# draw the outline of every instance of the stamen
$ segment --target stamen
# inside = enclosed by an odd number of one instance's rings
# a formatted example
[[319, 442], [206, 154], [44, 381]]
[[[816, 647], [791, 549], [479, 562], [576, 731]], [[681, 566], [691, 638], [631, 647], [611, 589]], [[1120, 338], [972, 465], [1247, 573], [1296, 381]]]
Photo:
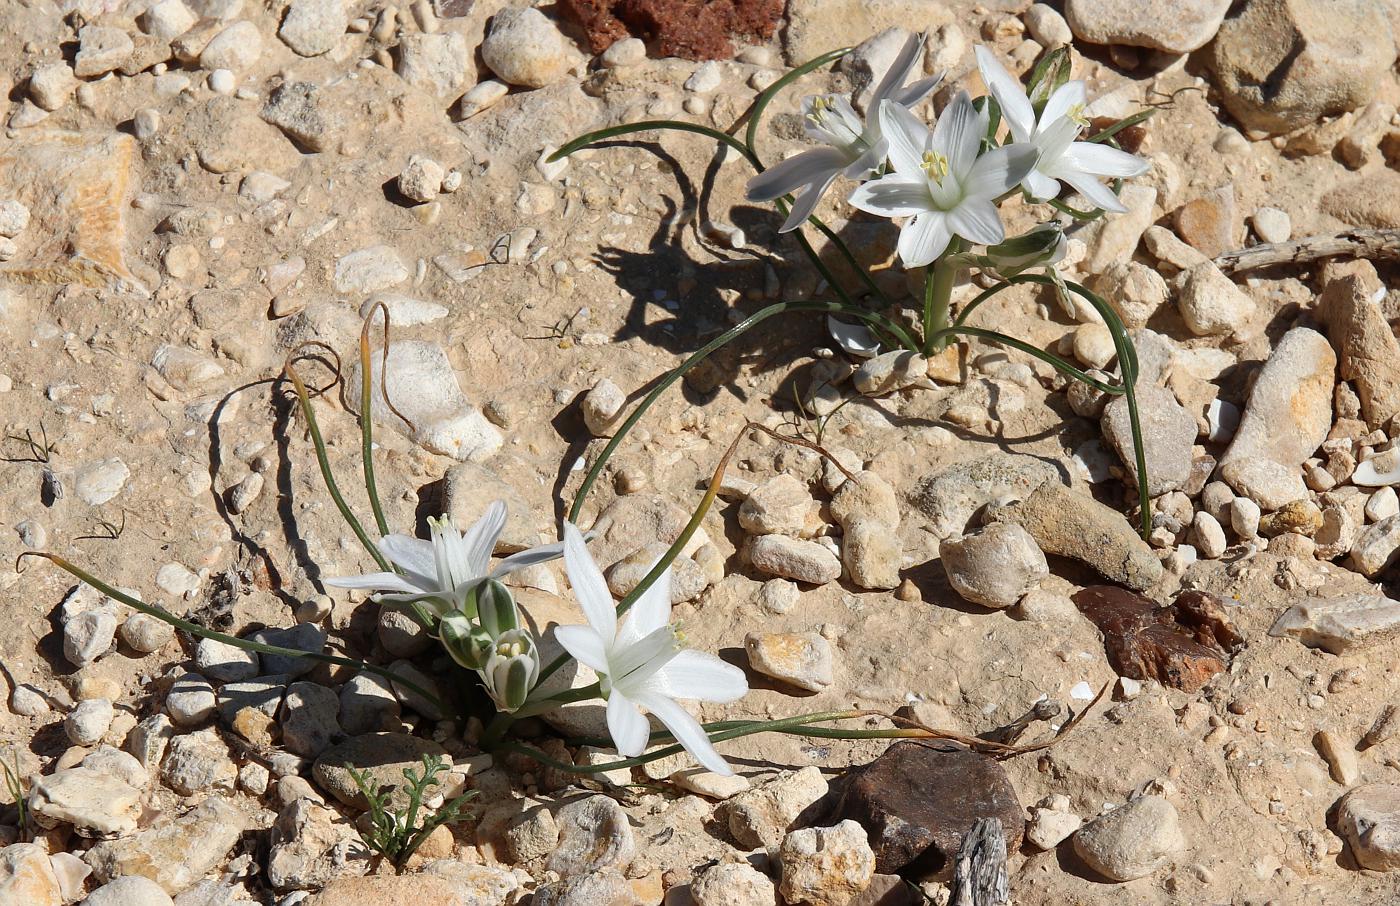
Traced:
[[1066, 114], [1067, 118], [1081, 126], [1087, 127], [1089, 124], [1089, 120], [1084, 112], [1085, 108], [1085, 104], [1081, 103], [1076, 103], [1070, 107]]
[[949, 170], [948, 160], [946, 156], [936, 151], [928, 150], [924, 152], [921, 163], [921, 167], [930, 179], [937, 184], [941, 184], [941, 180], [948, 174]]

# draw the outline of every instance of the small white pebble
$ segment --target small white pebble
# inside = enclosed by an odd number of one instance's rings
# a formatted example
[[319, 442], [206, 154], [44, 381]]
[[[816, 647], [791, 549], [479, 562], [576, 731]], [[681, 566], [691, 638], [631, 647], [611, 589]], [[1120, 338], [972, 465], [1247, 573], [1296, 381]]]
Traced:
[[214, 69], [208, 77], [208, 83], [211, 90], [220, 95], [229, 95], [236, 89], [236, 80], [233, 72], [227, 69]]

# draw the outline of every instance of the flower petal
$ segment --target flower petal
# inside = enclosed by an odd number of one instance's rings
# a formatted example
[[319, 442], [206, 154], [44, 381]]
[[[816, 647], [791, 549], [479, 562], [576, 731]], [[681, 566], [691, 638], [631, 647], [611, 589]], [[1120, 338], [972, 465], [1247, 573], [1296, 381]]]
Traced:
[[1022, 85], [1003, 67], [989, 48], [977, 45], [975, 52], [982, 79], [997, 102], [1014, 140], [1020, 142], [1029, 141], [1034, 131], [1036, 120], [1033, 108]]
[[923, 155], [928, 145], [930, 135], [926, 126], [906, 108], [891, 101], [884, 101], [880, 105], [878, 114], [882, 137], [888, 142], [888, 154], [895, 171], [908, 180], [926, 178], [922, 167]]
[[915, 216], [902, 227], [898, 242], [898, 251], [901, 259], [906, 267], [920, 267], [928, 264], [941, 255], [948, 245], [951, 235], [948, 229], [946, 215], [940, 211], [928, 211]]
[[1095, 176], [1066, 168], [1055, 172], [1055, 176], [1072, 187], [1094, 205], [1108, 212], [1119, 213], [1126, 212], [1126, 208], [1112, 191]]
[[1083, 106], [1086, 102], [1086, 86], [1083, 80], [1071, 80], [1062, 85], [1051, 94], [1042, 110], [1039, 121], [1042, 128], [1051, 124], [1068, 115], [1075, 106]]
[[564, 525], [564, 558], [566, 571], [575, 595], [589, 624], [600, 636], [610, 641], [616, 636], [617, 622], [615, 605], [602, 573], [586, 547], [583, 537], [576, 526], [566, 521]]
[[749, 201], [761, 202], [774, 200], [815, 182], [821, 182], [835, 176], [850, 162], [847, 155], [837, 148], [821, 147], [808, 150], [779, 162], [753, 177], [747, 184], [746, 196]]
[[605, 640], [590, 627], [581, 625], [567, 625], [555, 627], [555, 638], [568, 653], [581, 663], [601, 674], [608, 673], [607, 645], [609, 640]]
[[1055, 179], [1042, 173], [1039, 169], [1032, 169], [1026, 176], [1022, 183], [1023, 187], [1029, 192], [1032, 198], [1038, 201], [1043, 201], [1057, 197], [1060, 190], [1059, 182]]
[[1005, 232], [995, 207], [991, 201], [970, 198], [948, 213], [948, 227], [951, 232], [979, 244], [992, 246], [1005, 240]]
[[931, 94], [943, 80], [945, 73], [941, 72], [933, 76], [925, 78], [897, 91], [892, 95], [891, 99], [904, 106], [912, 108]]
[[733, 770], [717, 752], [699, 722], [676, 702], [656, 692], [647, 691], [637, 695], [637, 701], [653, 713], [666, 727], [683, 747], [707, 770], [725, 776], [733, 775]]
[[669, 567], [658, 577], [634, 603], [627, 613], [617, 635], [618, 644], [629, 644], [669, 625], [672, 607], [671, 601], [672, 571]]
[[844, 352], [856, 358], [866, 359], [878, 355], [881, 344], [871, 330], [862, 324], [841, 322], [829, 314], [827, 320], [828, 333]]
[[801, 227], [812, 214], [816, 206], [836, 177], [837, 173], [833, 172], [822, 181], [809, 184], [795, 196], [788, 215], [780, 229], [780, 233], [790, 232]]
[[1018, 143], [992, 149], [976, 160], [962, 185], [964, 197], [971, 199], [994, 199], [1017, 186], [1035, 166], [1038, 153], [1034, 145]]
[[437, 581], [431, 577], [437, 576], [433, 544], [428, 541], [401, 534], [391, 534], [381, 538], [378, 543], [379, 550], [393, 563], [406, 571], [413, 582], [423, 588], [437, 587]]
[[405, 577], [393, 572], [381, 572], [357, 576], [323, 578], [323, 583], [332, 587], [356, 589], [372, 589], [378, 591], [390, 591], [411, 594], [418, 594], [429, 590], [414, 585]]
[[890, 97], [904, 85], [922, 55], [924, 40], [922, 35], [910, 34], [896, 57], [876, 88], [872, 100], [877, 106], [880, 101]]
[[644, 751], [650, 736], [650, 724], [634, 702], [614, 688], [608, 699], [606, 712], [609, 731], [618, 753], [626, 757], [636, 757]]
[[866, 182], [857, 187], [849, 200], [851, 204], [861, 210], [882, 216], [891, 217], [912, 216], [934, 208], [927, 180], [911, 179], [897, 173]]
[[489, 575], [499, 578], [517, 570], [557, 559], [563, 555], [563, 546], [562, 542], [547, 544], [514, 553], [500, 560]]
[[749, 689], [744, 671], [709, 653], [688, 649], [680, 652], [656, 674], [651, 683], [671, 698], [692, 699], [718, 703], [730, 703], [743, 697]]
[[977, 159], [985, 124], [975, 109], [967, 92], [961, 91], [955, 98], [940, 114], [934, 128], [932, 140], [933, 146], [947, 157], [949, 170], [960, 183], [970, 171]]
[[1103, 144], [1086, 142], [1073, 142], [1066, 151], [1063, 158], [1068, 165], [1083, 172], [1100, 176], [1119, 177], [1131, 177], [1141, 175], [1149, 169], [1148, 162], [1139, 157]]
[[[505, 526], [508, 514], [505, 502], [497, 499], [491, 503], [484, 514], [463, 535], [463, 549], [465, 556], [465, 565], [469, 572], [470, 578], [484, 576], [488, 573], [490, 560], [497, 542]], [[466, 576], [459, 576], [459, 581]]]

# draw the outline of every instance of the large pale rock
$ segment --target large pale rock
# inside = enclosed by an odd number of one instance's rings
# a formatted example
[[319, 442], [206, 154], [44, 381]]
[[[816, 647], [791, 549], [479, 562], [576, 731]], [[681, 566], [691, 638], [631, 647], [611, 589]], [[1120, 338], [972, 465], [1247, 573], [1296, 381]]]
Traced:
[[1296, 326], [1283, 335], [1257, 377], [1233, 441], [1220, 460], [1222, 466], [1238, 461], [1266, 458], [1297, 471], [1327, 437], [1332, 424], [1332, 401], [1337, 358], [1326, 338], [1315, 330]]
[[817, 632], [798, 633], [749, 633], [745, 640], [745, 648], [751, 666], [759, 672], [810, 691], [821, 691], [834, 683], [834, 656], [829, 642]]
[[1165, 798], [1149, 795], [1132, 800], [1093, 820], [1080, 829], [1073, 838], [1074, 850], [1092, 870], [1113, 881], [1129, 881], [1152, 874], [1170, 862], [1174, 854], [1186, 848], [1176, 809]]
[[556, 818], [560, 834], [558, 846], [549, 856], [546, 867], [566, 878], [588, 874], [607, 869], [625, 871], [637, 854], [636, 842], [626, 814], [614, 800], [606, 796], [596, 795], [567, 804], [558, 810]]
[[939, 549], [939, 556], [952, 587], [963, 598], [988, 607], [1005, 608], [1014, 604], [1049, 576], [1047, 560], [1031, 535], [1021, 526], [1009, 523], [995, 523], [963, 537], [944, 540]]
[[299, 55], [309, 57], [326, 53], [333, 48], [348, 26], [348, 18], [343, 0], [293, 0], [289, 7], [278, 31], [278, 36]]
[[[502, 434], [463, 393], [444, 349], [435, 343], [407, 340], [391, 344], [386, 368], [382, 349], [371, 353], [371, 413], [376, 422], [389, 425], [413, 439], [429, 451], [461, 460], [482, 461], [495, 454], [505, 442]], [[352, 409], [359, 410], [361, 385], [357, 365], [346, 383], [347, 402]], [[386, 389], [393, 408], [385, 400]]]
[[160, 821], [135, 834], [97, 844], [83, 857], [93, 869], [95, 879], [104, 883], [123, 875], [141, 875], [154, 881], [172, 896], [177, 895], [223, 861], [241, 835], [248, 821], [243, 813], [226, 799], [210, 798], [179, 817]]
[[281, 891], [319, 888], [339, 878], [363, 875], [369, 867], [369, 854], [353, 825], [333, 810], [304, 798], [295, 800], [283, 808], [273, 826], [267, 865], [267, 879], [274, 889]]
[[782, 867], [780, 890], [785, 902], [794, 906], [845, 906], [869, 887], [874, 874], [875, 857], [866, 838], [865, 830], [855, 821], [845, 820], [832, 827], [803, 828], [789, 833], [784, 839], [777, 856]]
[[1098, 502], [1084, 492], [1076, 492], [1055, 480], [1042, 485], [1021, 502], [998, 508], [990, 515], [994, 520], [1018, 523], [1029, 532], [1044, 553], [1074, 558], [1092, 567], [1106, 578], [1138, 590], [1151, 586], [1162, 576], [1163, 568], [1152, 550], [1120, 513]]
[[[1196, 419], [1182, 407], [1171, 390], [1139, 381], [1136, 392], [1147, 477], [1148, 493], [1154, 497], [1182, 487], [1190, 477], [1193, 460], [1193, 446], [1197, 433]], [[1135, 487], [1138, 481], [1137, 462], [1127, 398], [1116, 397], [1106, 406], [1101, 422], [1104, 435], [1126, 469], [1128, 484]]]
[[542, 88], [559, 80], [567, 70], [570, 62], [570, 55], [565, 38], [553, 21], [537, 9], [526, 7], [509, 7], [500, 11], [492, 18], [490, 28], [481, 46], [482, 59], [495, 75], [509, 84], [531, 88]]
[[929, 521], [931, 530], [936, 537], [945, 538], [962, 533], [977, 510], [992, 501], [1026, 497], [1038, 487], [1057, 476], [1053, 465], [1035, 457], [1000, 453], [989, 454], [951, 467], [936, 475], [923, 479], [916, 488], [913, 499], [915, 506]]
[[1271, 636], [1296, 638], [1305, 645], [1340, 654], [1390, 641], [1400, 634], [1400, 602], [1375, 594], [1353, 594], [1305, 601], [1295, 604], [1281, 614], [1270, 629]]
[[456, 32], [445, 31], [436, 33], [406, 35], [400, 41], [397, 71], [401, 78], [414, 87], [443, 99], [455, 98], [466, 85], [469, 78], [474, 82], [476, 73], [472, 58], [472, 50], [464, 36]]
[[1327, 321], [1329, 337], [1338, 354], [1341, 378], [1353, 383], [1360, 401], [1362, 414], [1371, 428], [1382, 427], [1400, 411], [1400, 346], [1384, 313], [1372, 298], [1379, 281], [1357, 274], [1348, 274], [1326, 284], [1319, 305], [1320, 314]]
[[52, 868], [49, 855], [43, 846], [33, 843], [17, 843], [0, 850], [0, 903], [16, 906], [63, 906], [64, 900], [59, 881]]
[[449, 877], [424, 874], [395, 876], [386, 874], [368, 877], [346, 878], [333, 881], [318, 893], [303, 901], [304, 906], [430, 906], [492, 906], [503, 901], [474, 898]]
[[748, 548], [750, 561], [756, 569], [766, 574], [818, 585], [825, 584], [839, 578], [841, 573], [841, 563], [837, 556], [821, 544], [780, 535], [763, 535], [752, 539]]
[[80, 765], [35, 779], [29, 795], [29, 809], [36, 822], [42, 827], [54, 827], [60, 824], [69, 824], [80, 830], [100, 835], [130, 833], [136, 829], [141, 812], [142, 791], [119, 778], [102, 771]]
[[1400, 784], [1371, 783], [1353, 788], [1339, 802], [1336, 811], [1336, 826], [1339, 833], [1346, 841], [1353, 857], [1361, 867], [1374, 871], [1400, 871]]
[[1231, 114], [1247, 128], [1278, 133], [1309, 125], [1321, 117], [1357, 109], [1372, 100], [1396, 56], [1393, 33], [1384, 5], [1367, 0], [1251, 0], [1224, 22], [1210, 51], [1210, 61], [1223, 102]]
[[804, 811], [823, 798], [828, 793], [828, 783], [816, 766], [808, 766], [796, 771], [783, 772], [758, 787], [742, 792], [725, 802], [721, 808], [731, 834], [740, 845], [749, 848], [778, 846]]
[[1351, 549], [1350, 566], [1369, 578], [1374, 578], [1384, 572], [1393, 564], [1400, 549], [1400, 515], [1393, 515], [1373, 524], [1363, 530]]
[[1065, 16], [1076, 37], [1093, 44], [1141, 46], [1177, 54], [1190, 52], [1203, 46], [1215, 36], [1230, 5], [1230, 0], [1190, 0], [1169, 4], [1144, 3], [1139, 0], [1068, 0], [1065, 7]]

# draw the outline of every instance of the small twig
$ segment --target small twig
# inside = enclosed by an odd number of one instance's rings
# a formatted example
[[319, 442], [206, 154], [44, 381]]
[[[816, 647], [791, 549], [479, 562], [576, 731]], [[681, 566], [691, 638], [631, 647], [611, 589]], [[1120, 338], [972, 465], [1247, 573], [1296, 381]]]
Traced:
[[1006, 842], [1000, 820], [996, 818], [978, 818], [964, 837], [954, 864], [954, 878], [951, 891], [950, 906], [1005, 906], [1010, 902]]
[[126, 513], [123, 509], [121, 516], [121, 521], [118, 526], [107, 520], [98, 519], [97, 527], [102, 530], [101, 533], [88, 534], [76, 536], [74, 540], [118, 540], [124, 531], [126, 520]]
[[838, 459], [819, 444], [799, 437], [784, 435], [772, 429], [758, 423], [750, 421], [745, 427], [754, 429], [765, 433], [777, 440], [810, 449], [817, 453], [830, 462], [848, 479], [855, 479], [855, 474], [845, 467]]
[[1059, 716], [1063, 709], [1060, 703], [1051, 699], [1046, 698], [1039, 701], [1023, 715], [1004, 726], [981, 734], [981, 738], [1012, 746], [1035, 722], [1051, 720]]
[[1331, 257], [1342, 257], [1381, 260], [1400, 260], [1400, 229], [1353, 229], [1332, 234], [1312, 236], [1280, 243], [1264, 244], [1227, 252], [1214, 259], [1217, 266], [1226, 274], [1284, 264], [1300, 264]]

